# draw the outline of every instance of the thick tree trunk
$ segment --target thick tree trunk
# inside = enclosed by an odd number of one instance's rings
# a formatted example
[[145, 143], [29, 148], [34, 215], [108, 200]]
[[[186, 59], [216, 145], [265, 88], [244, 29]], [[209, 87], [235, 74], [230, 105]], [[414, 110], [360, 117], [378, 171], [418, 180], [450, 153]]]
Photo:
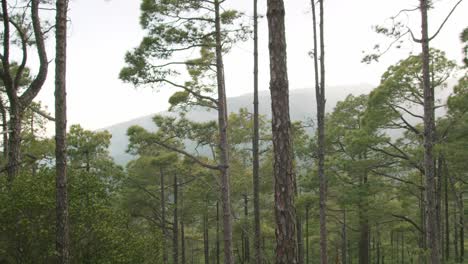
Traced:
[[10, 115], [9, 128], [10, 130], [8, 138], [8, 162], [7, 167], [8, 183], [11, 184], [18, 174], [21, 161], [20, 147], [21, 143], [21, 133], [22, 127], [21, 125], [22, 113], [20, 109], [19, 102], [13, 103], [15, 102], [10, 101]]
[[218, 99], [218, 116], [219, 138], [221, 181], [221, 192], [223, 212], [223, 220], [224, 252], [225, 264], [233, 264], [234, 260], [232, 248], [232, 219], [231, 208], [230, 187], [229, 164], [229, 160], [228, 127], [227, 106], [223, 58], [221, 28], [220, 5], [219, 0], [214, 0], [216, 37], [216, 63], [217, 77]]
[[431, 86], [430, 79], [430, 59], [429, 48], [428, 25], [428, 18], [429, 0], [420, 0], [421, 22], [421, 26], [422, 38], [421, 42], [422, 50], [422, 64], [424, 100], [424, 167], [426, 180], [425, 184], [426, 198], [426, 209], [427, 215], [426, 228], [427, 246], [430, 253], [430, 259], [429, 263], [434, 264], [439, 264], [441, 260], [440, 257], [440, 252], [436, 214], [435, 188], [434, 169], [434, 160], [433, 149], [435, 133], [434, 108], [434, 92]]
[[178, 222], [178, 184], [177, 175], [178, 174], [174, 173], [174, 180], [173, 195], [174, 199], [173, 218], [173, 263], [175, 264], [179, 264], [179, 246], [178, 239], [179, 235], [178, 228], [179, 223]]
[[289, 87], [287, 69], [286, 38], [285, 33], [285, 12], [283, 0], [267, 0], [268, 9], [267, 13], [269, 32], [270, 76], [270, 86], [272, 109], [272, 123], [273, 143], [274, 161], [275, 195], [276, 241], [276, 264], [297, 264], [298, 253], [296, 237], [296, 213], [294, 205], [295, 188], [295, 180], [292, 157], [291, 127], [289, 109]]
[[[55, 151], [56, 159], [56, 219], [57, 217], [56, 249], [58, 256], [58, 262], [62, 264], [66, 264], [70, 263], [70, 251], [68, 206], [67, 177], [67, 154], [66, 131], [67, 126], [66, 81], [67, 34], [67, 22], [68, 0], [56, 0], [56, 56], [55, 60], [56, 64], [55, 71], [56, 71], [55, 82], [55, 133], [56, 147]], [[38, 3], [34, 1], [31, 3], [38, 8]]]
[[254, 0], [254, 48], [254, 100], [253, 105], [254, 109], [253, 122], [253, 158], [253, 195], [254, 217], [254, 252], [255, 264], [262, 264], [261, 247], [261, 234], [260, 211], [260, 185], [259, 162], [259, 106], [258, 91], [259, 85], [258, 72], [259, 68], [258, 55], [258, 0]]
[[161, 192], [160, 190], [161, 210], [161, 227], [163, 235], [162, 245], [163, 255], [163, 264], [168, 264], [168, 258], [167, 245], [166, 241], [168, 237], [168, 235], [166, 225], [166, 214], [165, 195], [165, 191], [164, 172], [162, 168], [160, 168], [160, 184]]
[[8, 132], [8, 119], [6, 107], [4, 102], [2, 98], [0, 98], [0, 111], [2, 124], [3, 140], [3, 157], [5, 160], [6, 162], [8, 159]]

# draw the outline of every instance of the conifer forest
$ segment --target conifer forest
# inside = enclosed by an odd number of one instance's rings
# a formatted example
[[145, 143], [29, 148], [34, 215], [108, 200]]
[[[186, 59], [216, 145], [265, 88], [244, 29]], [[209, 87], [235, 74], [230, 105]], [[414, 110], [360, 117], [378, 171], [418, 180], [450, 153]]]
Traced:
[[[415, 0], [392, 3], [397, 13], [380, 19], [381, 24], [367, 26], [372, 37], [362, 49], [359, 63], [370, 69], [378, 68], [391, 57], [394, 61], [381, 69], [377, 82], [364, 92], [351, 90], [331, 90], [332, 83], [339, 78], [334, 70], [351, 58], [334, 59], [333, 54], [338, 48], [355, 52], [346, 32], [336, 25], [348, 23], [331, 14], [338, 5], [348, 1], [320, 0], [1, 0], [0, 21], [0, 264], [273, 264], [443, 264], [468, 263], [468, 5], [464, 0]], [[76, 5], [85, 5], [91, 10], [103, 1], [110, 11], [102, 10], [102, 22], [110, 17], [113, 4], [138, 2], [140, 37], [123, 52], [111, 55], [121, 60], [115, 79], [134, 93], [152, 90], [154, 111], [147, 123], [126, 123], [120, 141], [115, 130], [89, 128], [86, 122], [77, 124], [71, 110], [104, 112], [115, 95], [100, 93], [98, 84], [89, 93], [74, 87], [72, 74], [92, 86], [95, 80], [77, 70], [74, 57], [80, 56], [87, 61], [86, 67], [111, 67], [98, 57], [89, 56], [84, 46], [77, 56], [74, 35], [80, 35], [80, 23], [71, 15]], [[299, 56], [309, 63], [301, 69], [310, 80], [302, 94], [294, 87]], [[288, 37], [293, 30], [300, 31], [309, 50], [301, 55], [293, 47], [298, 40]], [[293, 12], [307, 18], [307, 24], [289, 27]], [[129, 97], [119, 108], [131, 110], [138, 102]], [[236, 89], [244, 89], [248, 94], [233, 104]], [[455, 27], [460, 29], [452, 39], [442, 34]], [[117, 147], [124, 149], [125, 160], [119, 159], [115, 153]], [[233, 63], [240, 46], [244, 55]], [[294, 10], [293, 5], [300, 3], [308, 9]], [[99, 108], [91, 109], [91, 101], [99, 101]], [[356, 15], [356, 21], [366, 21], [366, 16]], [[455, 44], [456, 50], [437, 43]], [[376, 8], [368, 14], [386, 11]], [[109, 109], [108, 118], [116, 116]]]

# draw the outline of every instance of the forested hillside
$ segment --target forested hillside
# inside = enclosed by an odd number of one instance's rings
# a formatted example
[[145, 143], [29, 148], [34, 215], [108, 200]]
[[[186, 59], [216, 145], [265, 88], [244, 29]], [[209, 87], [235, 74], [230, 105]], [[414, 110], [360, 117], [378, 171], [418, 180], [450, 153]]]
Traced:
[[[109, 150], [111, 156], [117, 164], [124, 166], [129, 161], [135, 157], [127, 152], [128, 140], [127, 129], [132, 126], [137, 125], [154, 132], [157, 128], [152, 120], [154, 115], [145, 116], [101, 129], [99, 131], [108, 131], [112, 136], [110, 143]], [[297, 89], [291, 91], [290, 98], [294, 103], [291, 107], [291, 116], [292, 120], [301, 121], [310, 125], [313, 123], [311, 114], [315, 113], [314, 102], [314, 95], [312, 89]], [[373, 88], [367, 84], [363, 84], [358, 86], [354, 85], [343, 87], [333, 87], [332, 89], [339, 92], [329, 99], [328, 111], [331, 111], [338, 101], [343, 100], [350, 93], [358, 95], [366, 93]], [[242, 109], [247, 109], [247, 111], [252, 112], [253, 106], [253, 94], [249, 94], [237, 97], [232, 97], [227, 99], [229, 112], [237, 112]], [[215, 112], [204, 109], [196, 108], [187, 113], [187, 118], [192, 121], [201, 122], [211, 121], [216, 119]], [[259, 97], [260, 105], [259, 113], [267, 118], [271, 116], [271, 101], [267, 92], [262, 92]], [[164, 115], [175, 115], [172, 112], [158, 113]], [[310, 126], [309, 131], [313, 132], [313, 126]]]
[[[404, 53], [381, 74], [379, 84], [338, 86], [328, 84], [342, 77], [329, 74], [334, 62], [329, 54], [346, 43], [331, 43], [327, 37], [338, 32], [329, 32], [329, 1], [307, 1], [310, 24], [301, 27], [302, 33], [312, 36], [307, 58], [313, 66], [308, 70], [312, 80], [307, 89], [290, 89], [290, 65], [298, 61], [288, 60], [289, 45], [285, 0], [235, 2], [230, 0], [141, 0], [139, 21], [142, 29], [142, 39], [139, 45], [118, 56], [124, 57], [118, 79], [136, 89], [152, 89], [157, 95], [170, 91], [171, 95], [159, 102], [169, 103], [168, 110], [96, 130], [85, 129], [85, 124], [70, 124], [67, 105], [77, 99], [77, 90], [70, 92], [67, 78], [75, 69], [67, 59], [73, 4], [67, 0], [45, 1], [1, 0], [0, 87], [0, 263], [193, 264], [269, 264], [352, 264], [467, 263], [468, 231], [468, 27], [448, 42], [460, 43], [459, 56], [451, 59], [444, 47], [433, 45], [441, 32], [453, 26], [450, 20], [467, 13], [465, 1], [411, 1], [382, 25], [372, 26], [378, 38], [362, 54], [362, 63], [375, 67], [389, 56]], [[235, 97], [227, 96], [237, 83], [226, 71], [237, 48], [248, 53], [252, 67], [251, 76], [238, 75], [237, 79], [252, 79], [251, 93]], [[54, 110], [51, 114], [37, 97], [51, 82], [54, 88]], [[261, 91], [258, 87], [267, 87], [258, 72], [269, 74], [269, 91]], [[446, 11], [442, 21], [432, 22], [434, 11]], [[259, 23], [268, 29], [268, 39], [260, 40]], [[268, 68], [262, 68], [260, 52], [268, 54]], [[108, 95], [95, 111], [107, 111]], [[130, 112], [133, 98], [126, 98]], [[251, 43], [251, 51], [240, 47]], [[106, 63], [91, 57], [92, 63]], [[98, 93], [85, 95], [94, 100]]]

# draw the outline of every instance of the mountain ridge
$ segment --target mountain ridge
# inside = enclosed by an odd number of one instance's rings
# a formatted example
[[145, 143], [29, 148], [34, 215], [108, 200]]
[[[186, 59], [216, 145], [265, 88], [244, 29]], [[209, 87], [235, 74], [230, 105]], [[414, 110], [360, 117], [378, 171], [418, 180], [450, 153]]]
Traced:
[[[142, 116], [97, 130], [102, 131], [106, 130], [112, 134], [111, 143], [109, 149], [110, 154], [114, 159], [117, 164], [124, 165], [135, 157], [126, 152], [128, 141], [126, 134], [128, 128], [135, 125], [140, 126], [150, 131], [156, 131], [157, 129], [151, 118], [158, 114], [171, 114], [167, 111], [163, 111], [158, 113]], [[311, 88], [303, 88], [301, 89], [294, 89], [290, 90], [290, 106], [291, 120], [305, 121], [315, 118], [316, 109], [315, 104], [315, 91]], [[332, 111], [338, 101], [344, 100], [350, 94], [358, 95], [364, 93], [368, 93], [373, 86], [368, 84], [362, 84], [351, 86], [335, 86], [327, 88], [328, 94], [326, 111]], [[253, 111], [253, 93], [249, 93], [228, 98], [228, 113], [237, 112], [242, 108], [247, 108], [248, 111]], [[202, 122], [216, 119], [217, 115], [215, 111], [208, 111], [200, 109], [195, 109], [187, 114], [187, 117], [193, 121]], [[263, 90], [259, 92], [259, 110], [260, 114], [265, 115], [269, 118], [271, 117], [271, 104], [270, 95], [268, 90]]]

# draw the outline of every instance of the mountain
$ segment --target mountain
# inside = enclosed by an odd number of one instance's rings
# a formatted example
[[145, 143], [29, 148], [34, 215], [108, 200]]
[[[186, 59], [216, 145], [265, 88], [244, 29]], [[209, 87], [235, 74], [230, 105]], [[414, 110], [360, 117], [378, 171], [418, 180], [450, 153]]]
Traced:
[[[137, 125], [154, 132], [157, 129], [151, 118], [156, 114], [152, 114], [121, 123], [101, 129], [109, 131], [112, 135], [111, 143], [109, 151], [111, 155], [118, 164], [124, 165], [134, 157], [126, 153], [128, 142], [128, 138], [126, 134], [127, 129], [133, 125]], [[295, 89], [290, 91], [290, 111], [292, 120], [309, 120], [315, 117], [316, 110], [315, 99], [315, 93], [313, 89]], [[356, 86], [338, 87], [331, 87], [327, 88], [328, 93], [327, 98], [327, 111], [331, 111], [338, 101], [343, 100], [350, 93], [357, 95], [367, 93], [371, 90], [372, 86], [367, 84]], [[241, 108], [246, 108], [250, 111], [253, 111], [253, 94], [247, 94], [228, 98], [228, 108], [229, 112], [236, 112]], [[200, 122], [217, 119], [216, 111], [207, 111], [199, 109], [195, 109], [187, 115], [189, 119]], [[259, 94], [259, 110], [261, 115], [271, 116], [271, 103], [269, 91], [261, 91]], [[159, 114], [168, 114], [168, 112], [156, 113]]]

